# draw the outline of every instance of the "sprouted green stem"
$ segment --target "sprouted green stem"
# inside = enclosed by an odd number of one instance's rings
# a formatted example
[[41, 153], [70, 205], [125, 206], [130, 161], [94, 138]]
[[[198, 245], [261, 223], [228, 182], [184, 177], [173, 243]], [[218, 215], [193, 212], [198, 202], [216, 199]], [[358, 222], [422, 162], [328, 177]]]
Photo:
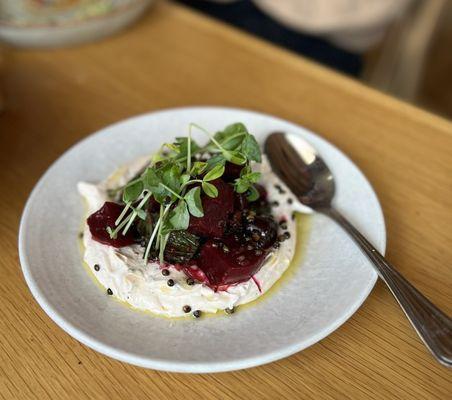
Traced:
[[132, 215], [132, 213], [131, 213], [112, 231], [110, 233], [110, 237], [114, 239], [118, 236], [117, 235], [121, 230], [128, 222], [130, 219]]
[[164, 210], [163, 214], [162, 215], [158, 220], [154, 228], [148, 243], [144, 254], [144, 258], [147, 262], [152, 245], [152, 244], [161, 224], [163, 223], [163, 220], [167, 213], [170, 208], [171, 205], [167, 205]]
[[183, 188], [184, 188], [192, 184], [197, 183], [201, 183], [204, 181], [200, 179], [192, 179], [194, 180], [190, 180], [185, 183], [180, 187]]
[[119, 216], [118, 217], [115, 222], [115, 226], [117, 226], [119, 224], [126, 214], [132, 203], [133, 202], [130, 202], [126, 204], [126, 205]]
[[175, 196], [180, 199], [183, 199], [182, 196], [181, 196], [166, 185], [162, 183], [159, 183], [160, 187], [161, 186], [171, 193]]
[[192, 127], [190, 124], [189, 129], [187, 144], [187, 171], [190, 171], [191, 169], [191, 131]]
[[227, 152], [221, 145], [214, 137], [211, 133], [204, 128], [200, 126], [195, 123], [190, 123], [189, 128], [194, 127], [200, 130], [206, 134], [208, 135], [208, 136], [215, 145], [223, 152]]
[[133, 210], [132, 215], [127, 225], [126, 225], [122, 234], [124, 235], [127, 233], [135, 219], [138, 214], [138, 212], [137, 211], [141, 209], [149, 199], [151, 197], [152, 193], [148, 191], [136, 208]]

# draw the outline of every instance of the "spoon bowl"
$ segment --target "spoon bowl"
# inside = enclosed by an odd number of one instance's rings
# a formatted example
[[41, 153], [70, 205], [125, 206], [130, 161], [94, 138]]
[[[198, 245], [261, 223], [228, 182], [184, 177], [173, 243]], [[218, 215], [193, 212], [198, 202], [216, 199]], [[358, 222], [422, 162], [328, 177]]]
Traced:
[[265, 151], [268, 156], [274, 171], [288, 186], [296, 197], [305, 205], [314, 209], [318, 209], [330, 206], [335, 193], [335, 183], [331, 171], [323, 160], [312, 146], [299, 136], [278, 132], [269, 135], [265, 143]]

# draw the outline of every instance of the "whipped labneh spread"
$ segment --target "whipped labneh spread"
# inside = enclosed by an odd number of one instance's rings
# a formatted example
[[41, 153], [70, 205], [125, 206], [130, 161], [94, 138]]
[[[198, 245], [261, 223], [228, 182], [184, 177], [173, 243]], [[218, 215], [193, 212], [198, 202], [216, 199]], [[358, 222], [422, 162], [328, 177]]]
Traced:
[[[194, 310], [209, 313], [214, 313], [220, 310], [231, 310], [240, 305], [253, 301], [269, 290], [289, 266], [294, 255], [296, 240], [296, 223], [292, 216], [292, 195], [289, 190], [271, 170], [268, 160], [263, 154], [262, 163], [254, 165], [253, 169], [261, 173], [260, 184], [265, 188], [273, 217], [279, 224], [278, 234], [284, 238], [268, 253], [264, 262], [258, 271], [247, 281], [229, 285], [220, 290], [188, 278], [185, 272], [179, 266], [166, 263], [162, 266], [157, 260], [145, 262], [143, 258], [143, 248], [139, 243], [118, 248], [107, 245], [93, 239], [88, 224], [85, 224], [83, 235], [84, 260], [106, 292], [138, 309], [148, 311], [154, 314], [170, 317], [178, 317], [187, 315], [187, 311]], [[88, 215], [94, 213], [106, 202], [110, 200], [111, 191], [123, 186], [144, 169], [149, 161], [149, 157], [143, 157], [117, 170], [106, 180], [97, 184], [82, 182], [78, 183], [78, 191], [85, 200]], [[195, 263], [191, 268], [197, 268]]]

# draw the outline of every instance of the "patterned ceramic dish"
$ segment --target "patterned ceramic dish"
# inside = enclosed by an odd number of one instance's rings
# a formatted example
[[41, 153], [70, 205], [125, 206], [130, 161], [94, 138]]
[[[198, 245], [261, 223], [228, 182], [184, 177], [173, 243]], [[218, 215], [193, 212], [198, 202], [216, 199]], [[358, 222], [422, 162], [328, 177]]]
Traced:
[[124, 28], [138, 19], [154, 0], [14, 0], [0, 3], [0, 40], [13, 45], [29, 47], [50, 47], [76, 44], [99, 39], [112, 34]]

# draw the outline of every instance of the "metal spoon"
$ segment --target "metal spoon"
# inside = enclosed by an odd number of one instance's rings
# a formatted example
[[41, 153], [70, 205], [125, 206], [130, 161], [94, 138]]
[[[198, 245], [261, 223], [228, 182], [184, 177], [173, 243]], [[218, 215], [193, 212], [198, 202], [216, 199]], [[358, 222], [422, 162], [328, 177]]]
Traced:
[[445, 366], [452, 367], [452, 319], [436, 307], [401, 275], [394, 268], [353, 225], [342, 216], [331, 204], [335, 191], [335, 184], [333, 176], [328, 167], [312, 147], [298, 135], [279, 133], [273, 133], [266, 139], [265, 150], [274, 171], [287, 185], [302, 204], [328, 216], [338, 223], [355, 241], [361, 249], [371, 261], [379, 276], [387, 285], [422, 340], [437, 360]]

